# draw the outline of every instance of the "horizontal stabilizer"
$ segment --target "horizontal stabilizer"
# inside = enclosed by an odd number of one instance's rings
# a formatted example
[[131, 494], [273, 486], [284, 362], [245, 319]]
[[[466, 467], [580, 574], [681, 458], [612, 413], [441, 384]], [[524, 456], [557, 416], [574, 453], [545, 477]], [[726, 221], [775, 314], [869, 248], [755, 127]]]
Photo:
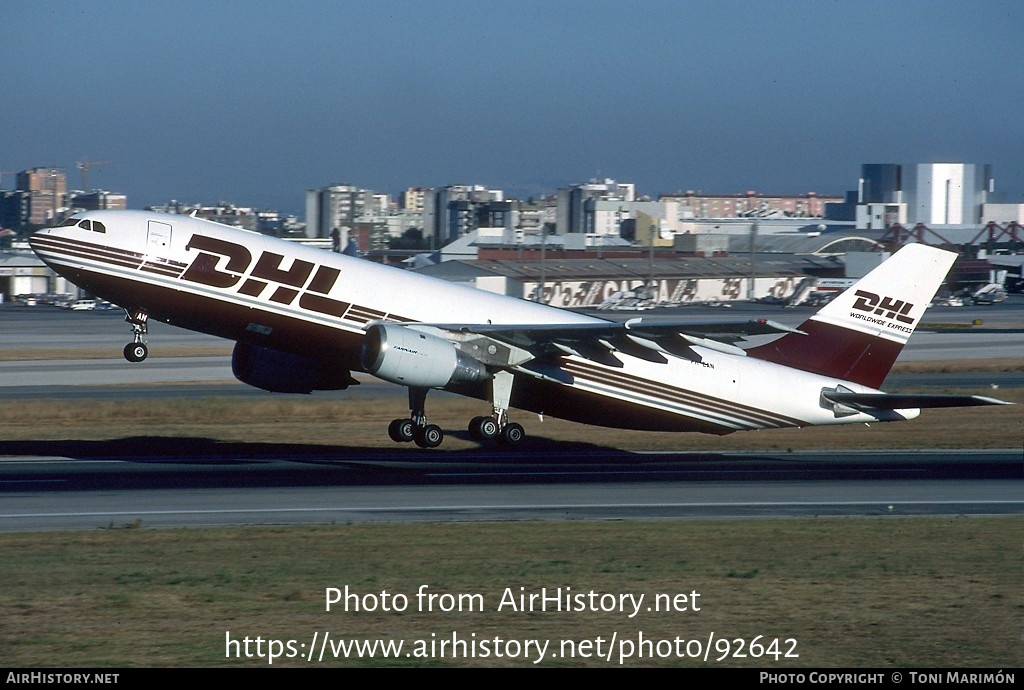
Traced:
[[833, 402], [864, 410], [891, 410], [958, 407], [1013, 404], [996, 399], [982, 396], [965, 395], [863, 393], [823, 390], [822, 395]]

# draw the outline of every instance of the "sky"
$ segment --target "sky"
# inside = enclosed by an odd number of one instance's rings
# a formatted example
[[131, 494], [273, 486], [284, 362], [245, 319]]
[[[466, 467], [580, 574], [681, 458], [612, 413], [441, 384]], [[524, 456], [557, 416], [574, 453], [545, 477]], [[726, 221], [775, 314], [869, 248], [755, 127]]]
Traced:
[[[159, 2], [0, 0], [0, 171], [55, 165], [67, 169], [70, 187], [81, 186], [76, 161], [111, 161], [91, 169], [90, 186], [126, 193], [131, 209], [176, 200], [186, 203], [228, 202], [304, 215], [305, 190], [343, 182], [394, 195], [408, 188], [481, 183], [524, 199], [597, 177], [633, 183], [648, 196], [693, 189], [708, 193], [841, 194], [856, 187], [862, 163], [991, 163], [997, 187], [1012, 202], [1024, 204], [1024, 3], [1019, 0], [742, 0], [608, 2], [604, 0], [330, 0]], [[13, 188], [14, 175], [4, 174], [2, 187]]]

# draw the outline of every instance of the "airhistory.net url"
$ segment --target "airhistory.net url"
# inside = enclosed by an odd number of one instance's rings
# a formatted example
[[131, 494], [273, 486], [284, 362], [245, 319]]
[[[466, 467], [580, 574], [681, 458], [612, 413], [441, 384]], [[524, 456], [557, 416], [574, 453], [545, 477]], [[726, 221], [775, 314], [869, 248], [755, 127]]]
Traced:
[[633, 635], [619, 637], [617, 631], [608, 637], [579, 640], [561, 639], [555, 644], [546, 639], [518, 639], [453, 632], [412, 640], [378, 639], [356, 639], [333, 636], [330, 632], [314, 632], [309, 644], [295, 639], [284, 640], [255, 637], [232, 638], [230, 630], [225, 632], [225, 658], [259, 659], [271, 664], [280, 659], [302, 659], [310, 663], [352, 658], [461, 659], [520, 659], [535, 664], [557, 659], [600, 659], [610, 663], [624, 664], [630, 661], [675, 658], [718, 662], [733, 658], [754, 658], [775, 660], [798, 658], [797, 640], [758, 636], [750, 640], [717, 636], [712, 631], [707, 638], [652, 638], [639, 631]]

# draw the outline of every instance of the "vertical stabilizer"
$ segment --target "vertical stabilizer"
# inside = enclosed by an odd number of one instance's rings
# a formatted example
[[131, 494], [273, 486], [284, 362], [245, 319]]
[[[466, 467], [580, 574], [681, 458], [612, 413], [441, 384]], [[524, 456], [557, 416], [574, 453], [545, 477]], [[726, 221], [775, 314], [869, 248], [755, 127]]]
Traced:
[[956, 258], [955, 253], [919, 244], [906, 246], [824, 307], [799, 327], [806, 335], [788, 334], [771, 343], [747, 350], [748, 355], [799, 369], [858, 383], [875, 388], [879, 387], [916, 327]]

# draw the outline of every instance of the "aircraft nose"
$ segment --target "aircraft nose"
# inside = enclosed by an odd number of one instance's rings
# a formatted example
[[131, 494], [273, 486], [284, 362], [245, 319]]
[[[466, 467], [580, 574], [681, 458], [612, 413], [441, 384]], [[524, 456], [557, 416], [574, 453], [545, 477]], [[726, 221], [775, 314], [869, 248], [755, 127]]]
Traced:
[[54, 242], [60, 242], [67, 237], [66, 228], [55, 226], [51, 227], [41, 228], [33, 232], [28, 238], [28, 243], [31, 250], [42, 259], [46, 261], [49, 250], [58, 245], [54, 245]]
[[48, 235], [57, 228], [49, 227], [51, 228], [42, 228], [38, 229], [31, 234], [28, 239], [28, 244], [33, 251], [37, 251], [41, 239]]
[[38, 242], [38, 236], [42, 233], [48, 232], [49, 228], [36, 229], [29, 237], [28, 242], [29, 246], [34, 250]]

